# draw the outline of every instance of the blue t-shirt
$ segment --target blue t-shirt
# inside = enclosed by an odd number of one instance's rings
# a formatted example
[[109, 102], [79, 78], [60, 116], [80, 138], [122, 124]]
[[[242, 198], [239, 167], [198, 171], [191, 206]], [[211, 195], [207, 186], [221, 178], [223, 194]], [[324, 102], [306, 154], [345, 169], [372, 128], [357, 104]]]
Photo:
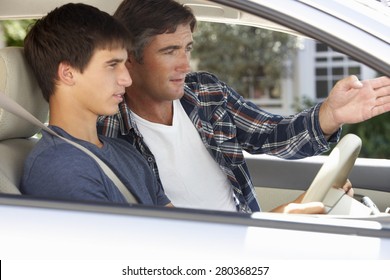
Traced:
[[[27, 158], [25, 164], [20, 189], [23, 194], [60, 199], [64, 199], [121, 203], [127, 203], [124, 197], [112, 181], [108, 178], [94, 159], [74, 146], [55, 136], [43, 131], [42, 138], [37, 144]], [[141, 204], [152, 205], [165, 205], [170, 202], [145, 160], [132, 145], [123, 140], [98, 136], [103, 145], [102, 149], [88, 142], [74, 138], [58, 127], [50, 127], [62, 136], [78, 143], [87, 148], [107, 164]]]

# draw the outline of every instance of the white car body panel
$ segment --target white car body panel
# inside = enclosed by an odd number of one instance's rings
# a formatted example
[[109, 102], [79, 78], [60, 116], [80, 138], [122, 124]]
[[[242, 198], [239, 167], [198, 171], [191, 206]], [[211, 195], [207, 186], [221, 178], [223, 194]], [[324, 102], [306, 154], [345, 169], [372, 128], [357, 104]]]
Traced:
[[[130, 208], [90, 205], [46, 203], [47, 208], [35, 207], [40, 202], [30, 201], [26, 206], [0, 205], [1, 220], [0, 231], [2, 236], [8, 236], [0, 241], [3, 255], [10, 259], [19, 258], [21, 252], [15, 249], [15, 243], [18, 248], [23, 248], [23, 258], [45, 259], [48, 255], [52, 259], [148, 259], [152, 256], [156, 259], [186, 260], [193, 259], [240, 259], [244, 258], [255, 259], [319, 259], [323, 260], [346, 259], [390, 259], [390, 238], [386, 238], [380, 231], [382, 225], [374, 220], [366, 220], [321, 218], [317, 216], [293, 215], [284, 215], [269, 213], [256, 213], [249, 217], [240, 217], [240, 214], [204, 211], [193, 212], [181, 209], [146, 210], [141, 207]], [[50, 208], [55, 205], [56, 209]]]

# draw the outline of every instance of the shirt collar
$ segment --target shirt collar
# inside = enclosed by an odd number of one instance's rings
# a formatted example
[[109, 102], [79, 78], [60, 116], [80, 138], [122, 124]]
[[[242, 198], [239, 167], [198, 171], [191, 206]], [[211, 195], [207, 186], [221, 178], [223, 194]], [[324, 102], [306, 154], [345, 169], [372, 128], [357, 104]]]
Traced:
[[[117, 114], [117, 118], [119, 122], [119, 130], [121, 134], [122, 135], [128, 135], [133, 128], [136, 135], [142, 138], [142, 135], [139, 130], [136, 124], [133, 114], [131, 110], [128, 106], [125, 100], [123, 100], [119, 105], [119, 110]], [[184, 100], [188, 102], [193, 105], [191, 106], [195, 106], [199, 105], [199, 101], [197, 99], [195, 95], [190, 88], [186, 85], [184, 87], [184, 95], [181, 100], [182, 105]]]
[[142, 137], [142, 136], [137, 126], [134, 118], [130, 109], [124, 99], [119, 105], [119, 112], [117, 113], [117, 117], [119, 121], [119, 127], [121, 135], [125, 135], [129, 134], [132, 129], [133, 129], [136, 134], [140, 137]]

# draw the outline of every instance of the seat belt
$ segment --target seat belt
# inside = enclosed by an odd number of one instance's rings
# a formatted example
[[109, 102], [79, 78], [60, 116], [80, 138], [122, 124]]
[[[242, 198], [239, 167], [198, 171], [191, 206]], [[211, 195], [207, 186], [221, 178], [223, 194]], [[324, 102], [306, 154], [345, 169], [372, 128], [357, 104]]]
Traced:
[[13, 100], [1, 92], [0, 93], [0, 106], [7, 111], [14, 114], [23, 119], [28, 121], [33, 124], [41, 128], [52, 135], [57, 137], [63, 140], [79, 149], [87, 154], [96, 161], [103, 171], [113, 182], [125, 198], [128, 203], [134, 204], [138, 203], [134, 196], [126, 187], [122, 182], [110, 168], [99, 158], [93, 153], [85, 147], [66, 138], [61, 136], [46, 126], [25, 109]]

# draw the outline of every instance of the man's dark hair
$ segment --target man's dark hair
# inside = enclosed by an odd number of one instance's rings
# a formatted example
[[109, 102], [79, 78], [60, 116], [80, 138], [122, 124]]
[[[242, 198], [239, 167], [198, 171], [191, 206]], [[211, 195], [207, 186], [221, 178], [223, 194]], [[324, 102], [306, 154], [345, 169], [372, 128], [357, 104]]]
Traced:
[[144, 49], [150, 42], [154, 36], [166, 33], [171, 33], [175, 32], [178, 26], [182, 24], [189, 24], [192, 32], [194, 31], [196, 24], [196, 19], [190, 8], [187, 7], [173, 0], [124, 0], [118, 7], [114, 15], [114, 17], [124, 24], [131, 34], [133, 41], [131, 50], [136, 60], [140, 63], [142, 62]]
[[54, 93], [55, 85], [58, 79], [57, 73], [59, 64], [65, 62], [82, 72], [86, 67], [95, 51], [101, 49], [110, 49], [119, 47], [128, 49], [131, 41], [131, 36], [123, 25], [109, 14], [89, 5], [69, 3], [53, 10], [34, 24], [29, 31], [24, 41], [24, 47], [26, 59], [32, 68], [45, 99], [49, 102], [49, 97]]

